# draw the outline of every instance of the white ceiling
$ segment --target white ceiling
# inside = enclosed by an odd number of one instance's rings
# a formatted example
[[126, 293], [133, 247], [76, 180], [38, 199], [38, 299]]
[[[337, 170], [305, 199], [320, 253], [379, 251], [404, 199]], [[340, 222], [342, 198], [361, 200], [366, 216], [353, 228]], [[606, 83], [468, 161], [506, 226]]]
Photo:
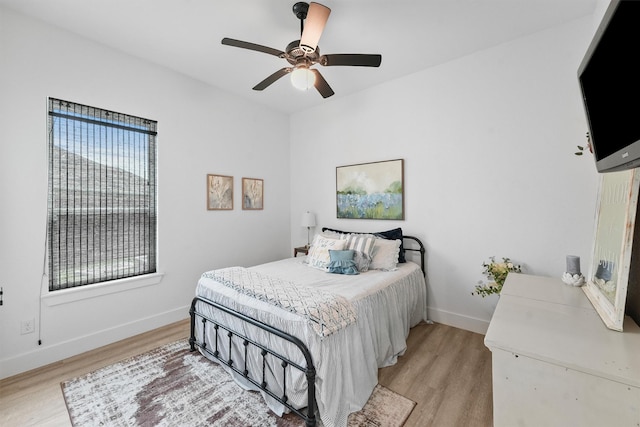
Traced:
[[383, 55], [380, 68], [356, 67], [317, 67], [337, 94], [324, 100], [315, 90], [300, 92], [292, 88], [286, 76], [263, 91], [252, 91], [252, 87], [272, 73], [289, 64], [284, 60], [267, 54], [221, 45], [221, 38], [228, 37], [284, 50], [288, 43], [300, 37], [300, 22], [292, 13], [293, 0], [0, 0], [0, 5], [45, 21], [114, 48], [161, 65], [243, 97], [286, 113], [300, 111], [411, 73], [557, 25], [592, 14], [597, 0], [348, 0], [319, 0], [332, 11], [319, 44], [322, 53], [373, 53]]

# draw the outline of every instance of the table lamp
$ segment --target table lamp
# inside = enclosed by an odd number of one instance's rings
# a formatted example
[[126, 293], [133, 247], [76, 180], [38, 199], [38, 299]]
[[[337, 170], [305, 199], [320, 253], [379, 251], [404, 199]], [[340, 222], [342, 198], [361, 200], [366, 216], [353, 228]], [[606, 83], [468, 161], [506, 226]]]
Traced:
[[316, 219], [314, 214], [307, 211], [307, 212], [303, 214], [301, 223], [302, 226], [307, 228], [308, 236], [308, 238], [307, 249], [310, 245], [310, 228], [316, 226]]

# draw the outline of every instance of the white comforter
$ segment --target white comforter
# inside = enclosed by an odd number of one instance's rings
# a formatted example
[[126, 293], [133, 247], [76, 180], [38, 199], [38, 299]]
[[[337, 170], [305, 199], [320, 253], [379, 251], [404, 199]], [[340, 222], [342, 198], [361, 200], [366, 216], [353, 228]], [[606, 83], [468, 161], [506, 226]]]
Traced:
[[[302, 339], [311, 353], [316, 370], [316, 397], [320, 419], [325, 426], [346, 426], [349, 413], [361, 410], [377, 383], [378, 368], [395, 364], [398, 356], [404, 353], [409, 329], [427, 318], [425, 280], [419, 265], [409, 262], [400, 265], [397, 271], [370, 271], [353, 276], [326, 273], [308, 266], [303, 262], [304, 258], [290, 258], [253, 267], [252, 270], [304, 285], [310, 285], [345, 298], [353, 304], [357, 317], [355, 322], [336, 333], [323, 337], [315, 333], [306, 320], [295, 314], [239, 293], [203, 275], [197, 286], [196, 294], [223, 304]], [[271, 338], [265, 333], [233, 319], [231, 326], [250, 335], [299, 361], [304, 366], [303, 360], [290, 343]], [[306, 407], [306, 380], [302, 374], [287, 374], [286, 393], [294, 407]], [[280, 368], [274, 366], [267, 377], [271, 390], [277, 382], [282, 382]], [[262, 361], [258, 356], [249, 360], [249, 372], [260, 372]], [[263, 393], [268, 404], [273, 411], [281, 415], [285, 408]], [[215, 341], [213, 330], [207, 330], [207, 341], [210, 348]], [[225, 358], [228, 350], [225, 340], [220, 340], [219, 349]], [[236, 380], [245, 387], [255, 389], [252, 385], [233, 373]], [[238, 360], [243, 349], [234, 345], [234, 360]], [[196, 337], [202, 337], [202, 325], [197, 321]]]

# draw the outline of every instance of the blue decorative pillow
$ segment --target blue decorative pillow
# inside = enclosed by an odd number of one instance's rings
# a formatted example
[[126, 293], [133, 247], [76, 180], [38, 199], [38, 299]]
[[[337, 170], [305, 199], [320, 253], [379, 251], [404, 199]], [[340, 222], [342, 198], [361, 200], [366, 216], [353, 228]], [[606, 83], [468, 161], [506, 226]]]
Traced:
[[352, 275], [357, 275], [359, 272], [354, 261], [355, 251], [353, 250], [329, 250], [330, 261], [327, 267], [327, 271], [330, 273]]

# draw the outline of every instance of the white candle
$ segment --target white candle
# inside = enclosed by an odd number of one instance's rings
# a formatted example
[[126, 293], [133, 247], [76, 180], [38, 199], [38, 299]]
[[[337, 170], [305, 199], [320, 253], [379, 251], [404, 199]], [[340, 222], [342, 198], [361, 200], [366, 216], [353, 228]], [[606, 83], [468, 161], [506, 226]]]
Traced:
[[577, 256], [571, 255], [567, 255], [566, 258], [567, 271], [568, 273], [573, 275], [578, 274], [580, 274], [580, 258]]

